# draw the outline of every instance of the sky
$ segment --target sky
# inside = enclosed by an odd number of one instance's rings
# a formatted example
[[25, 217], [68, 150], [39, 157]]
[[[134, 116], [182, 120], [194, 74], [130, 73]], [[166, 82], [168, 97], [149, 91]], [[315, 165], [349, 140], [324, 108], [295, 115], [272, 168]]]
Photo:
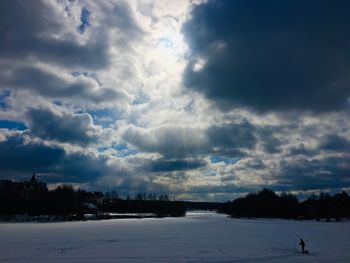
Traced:
[[142, 192], [174, 195], [178, 200], [226, 201], [240, 195], [266, 187], [278, 192], [289, 192], [301, 195], [322, 191], [350, 190], [350, 1], [277, 1], [243, 0], [221, 1], [114, 0], [98, 1], [76, 0], [6, 0], [0, 2], [0, 179], [27, 180], [35, 173], [52, 187], [65, 182], [88, 190], [115, 191], [124, 196]]

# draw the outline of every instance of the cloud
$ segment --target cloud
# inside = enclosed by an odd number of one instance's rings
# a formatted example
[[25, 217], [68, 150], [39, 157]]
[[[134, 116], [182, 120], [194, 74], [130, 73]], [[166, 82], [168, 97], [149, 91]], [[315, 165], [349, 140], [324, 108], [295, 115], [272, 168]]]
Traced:
[[14, 132], [6, 133], [3, 129], [1, 135], [5, 136], [0, 143], [0, 163], [1, 171], [9, 172], [13, 171], [20, 172], [26, 172], [29, 174], [35, 171], [43, 169], [48, 169], [52, 168], [59, 162], [64, 159], [65, 151], [61, 147], [51, 146], [40, 144], [28, 142], [29, 137], [24, 133], [18, 132]]
[[142, 42], [144, 32], [139, 25], [133, 10], [127, 2], [119, 1], [115, 2], [87, 3], [85, 7], [78, 1], [14, 1], [0, 3], [0, 14], [1, 18], [0, 33], [0, 65], [2, 69], [0, 75], [0, 88], [21, 92], [27, 90], [37, 95], [56, 101], [63, 101], [82, 106], [92, 106], [98, 104], [108, 108], [118, 103], [125, 107], [126, 102], [129, 98], [128, 93], [120, 84], [128, 80], [131, 84], [135, 74], [137, 66], [134, 66], [135, 46]]
[[299, 144], [299, 145], [295, 147], [291, 147], [289, 150], [289, 155], [295, 155], [295, 156], [299, 155], [312, 156], [316, 156], [319, 152], [319, 150], [315, 148], [313, 150], [311, 147], [311, 149], [306, 146], [302, 143]]
[[258, 159], [248, 159], [247, 161], [246, 159], [245, 166], [248, 168], [259, 170], [265, 169], [266, 167], [266, 166], [262, 160]]
[[[62, 162], [59, 162], [57, 167], [51, 170], [54, 174], [46, 177], [48, 182], [76, 182], [81, 183], [85, 182], [90, 183], [96, 183], [102, 177], [106, 175], [110, 175], [112, 171], [111, 167], [108, 164], [108, 158], [102, 155], [100, 156], [95, 156], [91, 154], [78, 152], [76, 153], [68, 154], [63, 158]], [[114, 167], [115, 171], [119, 171], [118, 167]]]
[[[101, 177], [107, 174], [110, 174], [112, 170], [108, 164], [108, 158], [102, 155], [98, 156], [85, 152], [67, 152], [63, 147], [40, 142], [29, 136], [27, 132], [18, 132], [2, 130], [0, 134], [2, 138], [0, 145], [0, 177], [5, 178], [20, 178], [24, 179], [34, 172], [44, 176], [44, 181], [49, 183], [66, 182], [92, 182], [96, 181]], [[114, 171], [119, 170], [115, 166]]]
[[327, 136], [321, 144], [320, 148], [325, 150], [339, 152], [337, 153], [344, 152], [350, 154], [350, 140], [342, 136], [341, 136], [335, 134]]
[[350, 40], [348, 26], [350, 19], [348, 15], [349, 3], [338, 3], [326, 1], [309, 2], [300, 0], [294, 1], [271, 1], [267, 3], [259, 1], [220, 1], [210, 0], [194, 7], [189, 21], [184, 25], [183, 30], [187, 41], [192, 51], [192, 55], [183, 76], [184, 83], [187, 87], [202, 93], [220, 108], [226, 110], [236, 107], [243, 107], [261, 112], [274, 111], [305, 110], [316, 112], [323, 112], [341, 110], [348, 106], [350, 94], [350, 69], [348, 44]]
[[101, 36], [84, 44], [79, 42], [69, 26], [69, 22], [74, 22], [74, 19], [67, 14], [68, 7], [65, 11], [59, 3], [44, 1], [21, 1], [15, 0], [8, 2], [2, 2], [0, 5], [0, 15], [3, 19], [0, 28], [1, 42], [0, 55], [2, 58], [37, 61], [47, 62], [71, 68], [77, 67], [88, 69], [96, 69], [105, 67], [109, 64], [108, 51], [106, 44], [106, 35], [104, 38], [101, 30]]
[[92, 118], [88, 113], [76, 114], [71, 114], [66, 112], [62, 112], [41, 108], [37, 109], [33, 108], [28, 110], [26, 114], [29, 128], [32, 135], [34, 135], [42, 139], [49, 140], [55, 140], [68, 143], [86, 145], [92, 143], [98, 143], [99, 135], [102, 129], [98, 126], [94, 126]]
[[196, 169], [205, 166], [206, 164], [207, 163], [202, 160], [196, 160], [188, 159], [190, 160], [180, 159], [175, 159], [167, 160], [162, 159], [158, 160], [152, 161], [148, 164], [149, 168], [148, 169], [152, 172], [164, 172], [179, 171], [183, 171]]
[[142, 151], [149, 152], [158, 153], [167, 158], [194, 156], [209, 154], [218, 154], [227, 155], [233, 157], [237, 157], [245, 155], [244, 150], [254, 148], [257, 142], [254, 132], [254, 126], [248, 123], [235, 124], [220, 126], [211, 126], [207, 128], [176, 127], [170, 126], [165, 126], [154, 129], [143, 129], [133, 126], [129, 126], [124, 132], [122, 136], [124, 140]]
[[282, 141], [273, 135], [279, 133], [280, 128], [267, 125], [256, 125], [244, 119], [243, 121], [235, 123], [228, 123], [213, 125], [207, 127], [197, 128], [188, 126], [180, 127], [175, 127], [171, 125], [164, 125], [160, 127], [152, 129], [141, 128], [131, 125], [127, 126], [122, 133], [122, 138], [128, 143], [141, 151], [160, 154], [164, 157], [169, 158], [205, 156], [209, 154], [229, 157], [234, 158], [244, 157], [254, 152], [259, 145], [261, 145], [265, 153], [273, 154], [281, 152], [280, 146], [282, 145]]
[[186, 127], [162, 127], [155, 129], [143, 129], [130, 125], [123, 133], [122, 137], [125, 141], [138, 148], [139, 150], [147, 152], [153, 152], [161, 154], [167, 158], [178, 157], [182, 157], [195, 154], [201, 154], [207, 146], [207, 142], [203, 131], [194, 128]]
[[255, 147], [257, 143], [257, 139], [255, 133], [256, 127], [247, 121], [242, 123], [234, 124], [229, 124], [218, 126], [212, 126], [207, 129], [206, 134], [211, 143], [213, 149], [215, 153], [220, 153], [224, 155], [228, 155], [234, 157], [244, 156], [245, 155], [242, 150], [247, 149], [251, 149]]
[[74, 75], [56, 71], [45, 69], [41, 66], [27, 65], [13, 65], [0, 62], [0, 64], [5, 69], [0, 72], [0, 86], [11, 88], [21, 91], [25, 89], [36, 93], [41, 96], [53, 99], [65, 99], [70, 101], [74, 101], [99, 104], [114, 101], [125, 101], [127, 97], [123, 92], [107, 87], [103, 87], [93, 78], [82, 74], [74, 76]]
[[[135, 12], [128, 2], [129, 1], [118, 1], [114, 2], [112, 6], [106, 5], [102, 7], [104, 11], [108, 14], [105, 18], [107, 24], [117, 27], [120, 31], [119, 33], [121, 37], [120, 40], [130, 41], [134, 39], [140, 39], [145, 33], [144, 31], [138, 22], [136, 17]], [[128, 32], [128, 36], [129, 37], [125, 38], [124, 32]]]
[[327, 157], [326, 158], [309, 160], [305, 158], [299, 158], [291, 160], [281, 160], [281, 173], [275, 184], [276, 189], [285, 191], [300, 190], [313, 190], [339, 188], [338, 189], [350, 186], [349, 170], [350, 166], [349, 158], [346, 156]]

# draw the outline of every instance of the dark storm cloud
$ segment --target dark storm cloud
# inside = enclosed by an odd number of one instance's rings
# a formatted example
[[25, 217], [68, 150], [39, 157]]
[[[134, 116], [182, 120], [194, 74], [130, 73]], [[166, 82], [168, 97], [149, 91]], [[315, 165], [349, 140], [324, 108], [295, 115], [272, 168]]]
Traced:
[[13, 133], [5, 140], [0, 142], [0, 169], [3, 171], [9, 171], [26, 172], [30, 173], [46, 168], [52, 168], [64, 158], [65, 153], [63, 149], [59, 147], [51, 146], [47, 146], [42, 144], [30, 143], [25, 143], [25, 136], [21, 133]]
[[206, 131], [206, 135], [210, 143], [210, 149], [209, 153], [214, 153], [222, 156], [233, 157], [242, 157], [246, 156], [245, 150], [250, 149], [254, 149], [257, 143], [257, 138], [255, 133], [256, 127], [248, 122], [244, 122], [237, 124], [227, 124], [219, 126], [213, 126], [209, 127]]
[[268, 126], [262, 126], [251, 123], [246, 120], [239, 123], [230, 123], [209, 127], [206, 131], [206, 136], [210, 142], [212, 151], [222, 155], [233, 157], [243, 157], [247, 155], [247, 151], [254, 151], [259, 143], [262, 145], [264, 152], [269, 154], [274, 153], [280, 153], [281, 149], [282, 141], [275, 136], [275, 134], [281, 134], [281, 127]]
[[26, 114], [29, 129], [32, 134], [46, 140], [56, 140], [62, 142], [85, 145], [91, 143], [97, 143], [98, 139], [98, 132], [93, 124], [92, 118], [88, 113], [77, 114], [61, 113], [55, 112], [49, 109], [40, 108], [38, 109], [29, 109]]
[[281, 151], [282, 151], [280, 147], [281, 145], [281, 141], [278, 139], [274, 137], [271, 137], [268, 142], [263, 143], [263, 146], [264, 152], [271, 154], [277, 153], [281, 153]]
[[57, 38], [53, 37], [53, 33], [61, 33], [63, 29], [63, 16], [55, 11], [52, 5], [40, 0], [36, 1], [30, 1], [13, 0], [9, 1], [0, 1], [0, 55], [2, 58], [15, 59], [30, 59], [57, 64], [71, 68], [78, 67], [93, 69], [103, 68], [109, 64], [106, 42], [106, 38], [101, 35], [97, 41], [83, 45], [73, 41], [74, 37]]
[[[60, 162], [57, 168], [52, 170], [55, 173], [51, 176], [47, 176], [47, 182], [76, 182], [80, 183], [85, 182], [92, 182], [96, 181], [101, 177], [111, 172], [110, 168], [107, 164], [108, 158], [101, 156], [95, 156], [87, 154], [79, 153], [73, 153], [65, 156], [61, 163]], [[118, 171], [118, 168], [115, 167], [114, 171]]]
[[319, 149], [311, 149], [305, 146], [305, 144], [301, 143], [298, 146], [290, 148], [288, 152], [289, 155], [291, 156], [296, 155], [313, 156], [317, 155], [319, 153]]
[[67, 153], [62, 147], [49, 145], [33, 141], [26, 133], [12, 132], [4, 137], [7, 138], [0, 142], [0, 177], [5, 178], [12, 178], [17, 179], [23, 175], [27, 176], [33, 173], [33, 172], [43, 174], [46, 182], [89, 182], [95, 180], [111, 171], [107, 164], [107, 158], [102, 156], [98, 157], [92, 155], [80, 153]]
[[309, 160], [305, 158], [299, 158], [296, 160], [289, 162], [283, 160], [280, 162], [281, 168], [281, 174], [275, 186], [277, 190], [289, 191], [294, 190], [312, 190], [334, 188], [342, 188], [350, 186], [350, 176], [349, 172], [350, 164], [349, 157], [328, 157], [318, 160]]
[[214, 147], [226, 148], [227, 146], [237, 148], [254, 148], [257, 142], [254, 132], [256, 128], [250, 122], [245, 122], [240, 124], [229, 124], [222, 126], [214, 126], [210, 127], [207, 131], [207, 135], [210, 139]]
[[209, 0], [208, 2], [198, 5], [193, 9], [191, 18], [182, 28], [193, 54], [184, 74], [184, 81], [185, 85], [202, 93], [221, 108], [226, 109], [237, 106], [241, 106], [264, 112], [272, 110], [308, 110], [319, 112], [342, 109], [348, 102], [350, 95], [350, 33], [349, 29], [350, 19], [350, 2], [344, 1], [305, 1], [301, 0], [291, 1], [263, 1], [253, 0], [219, 1]]
[[350, 140], [347, 139], [347, 138], [337, 135], [329, 135], [331, 136], [327, 136], [321, 144], [320, 148], [324, 150], [334, 151], [339, 152], [345, 152], [350, 154]]
[[[281, 139], [277, 138], [276, 135], [283, 133], [283, 130], [286, 129], [283, 125], [277, 126], [272, 126], [266, 125], [268, 126], [258, 127], [256, 128], [256, 132], [258, 139], [265, 153], [272, 154], [280, 153], [282, 151], [281, 147], [283, 143]], [[287, 136], [282, 136], [285, 137]]]
[[266, 168], [266, 166], [262, 160], [258, 159], [252, 159], [245, 162], [245, 167], [257, 170], [262, 170]]
[[152, 162], [148, 165], [151, 172], [163, 172], [180, 171], [198, 169], [196, 168], [202, 167], [206, 165], [206, 162], [202, 160], [193, 160], [177, 159], [167, 160], [159, 159], [161, 160], [150, 161]]

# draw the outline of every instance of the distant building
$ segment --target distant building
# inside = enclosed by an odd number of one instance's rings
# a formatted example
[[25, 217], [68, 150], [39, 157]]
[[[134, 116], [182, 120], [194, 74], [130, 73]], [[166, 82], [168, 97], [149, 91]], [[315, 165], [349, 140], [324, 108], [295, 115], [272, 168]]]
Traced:
[[25, 187], [30, 190], [32, 189], [36, 189], [36, 190], [38, 189], [47, 190], [47, 184], [42, 182], [39, 182], [36, 175], [34, 173], [31, 178], [28, 182], [25, 182]]
[[0, 183], [0, 187], [7, 188], [5, 189], [16, 188], [23, 188], [26, 190], [36, 189], [40, 189], [47, 190], [47, 184], [42, 182], [39, 182], [36, 175], [34, 173], [29, 181], [20, 182], [16, 182], [12, 180], [1, 180]]
[[103, 193], [94, 191], [87, 193], [87, 203], [91, 203], [95, 205], [97, 207], [101, 208], [103, 205], [104, 197]]

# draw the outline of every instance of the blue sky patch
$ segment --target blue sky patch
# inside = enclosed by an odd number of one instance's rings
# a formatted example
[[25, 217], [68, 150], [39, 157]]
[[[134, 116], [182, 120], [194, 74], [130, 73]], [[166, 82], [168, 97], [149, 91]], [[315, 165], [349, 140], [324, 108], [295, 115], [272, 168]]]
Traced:
[[22, 131], [27, 129], [27, 127], [22, 123], [13, 121], [5, 120], [0, 120], [0, 128], [3, 128], [13, 130], [20, 130]]
[[113, 109], [100, 109], [96, 110], [91, 110], [78, 112], [78, 113], [82, 113], [85, 112], [89, 114], [93, 117], [93, 120], [95, 125], [99, 125], [105, 128], [112, 126], [117, 120], [121, 119], [120, 114], [117, 110]]
[[101, 153], [110, 149], [114, 149], [118, 151], [116, 155], [118, 157], [126, 157], [128, 156], [137, 154], [139, 152], [135, 149], [129, 149], [127, 145], [123, 143], [119, 144], [116, 144], [111, 147], [99, 147], [98, 150]]
[[239, 161], [241, 159], [237, 158], [228, 158], [216, 155], [214, 155], [210, 157], [210, 159], [211, 163], [215, 163], [224, 162], [226, 164], [233, 164]]
[[86, 8], [84, 7], [81, 12], [80, 19], [81, 23], [78, 28], [79, 32], [82, 34], [83, 34], [88, 26], [90, 26], [90, 22], [89, 21], [91, 12]]
[[112, 147], [117, 150], [118, 150], [118, 154], [116, 155], [119, 157], [126, 157], [128, 156], [137, 154], [139, 152], [135, 149], [129, 149], [127, 145], [123, 143], [119, 144], [117, 144]]

